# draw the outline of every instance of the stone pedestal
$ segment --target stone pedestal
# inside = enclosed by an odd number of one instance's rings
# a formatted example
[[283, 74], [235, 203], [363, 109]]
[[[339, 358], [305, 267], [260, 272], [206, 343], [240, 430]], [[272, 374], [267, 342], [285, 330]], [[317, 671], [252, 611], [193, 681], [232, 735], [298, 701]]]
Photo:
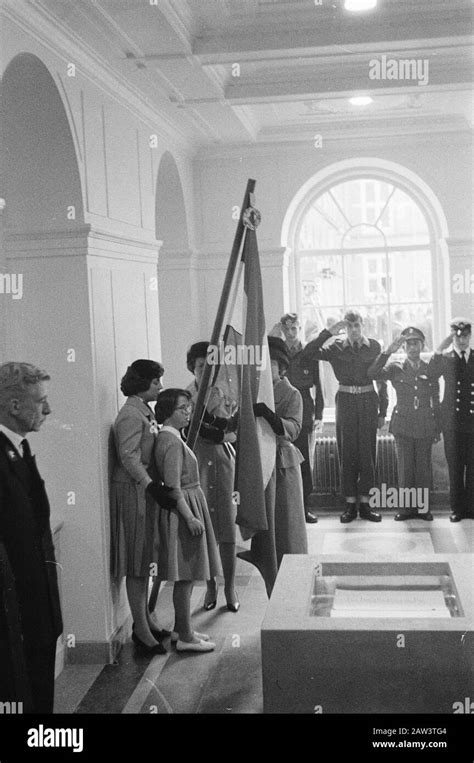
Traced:
[[[285, 555], [261, 630], [264, 708], [267, 713], [453, 713], [456, 703], [473, 696], [473, 624], [472, 558], [470, 554], [444, 555], [377, 559], [369, 562], [363, 557]], [[379, 580], [384, 576], [395, 576], [402, 582], [409, 576], [447, 576], [458, 607], [458, 615], [439, 618], [417, 616], [416, 610], [411, 617], [353, 617], [315, 616], [312, 612], [315, 577], [348, 575]]]

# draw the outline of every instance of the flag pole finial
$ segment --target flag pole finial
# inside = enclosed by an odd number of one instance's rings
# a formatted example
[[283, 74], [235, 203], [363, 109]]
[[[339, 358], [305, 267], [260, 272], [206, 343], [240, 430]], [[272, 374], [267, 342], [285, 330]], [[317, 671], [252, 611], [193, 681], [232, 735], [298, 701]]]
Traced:
[[243, 223], [245, 227], [251, 230], [255, 230], [261, 222], [261, 212], [252, 205], [244, 211], [242, 219]]

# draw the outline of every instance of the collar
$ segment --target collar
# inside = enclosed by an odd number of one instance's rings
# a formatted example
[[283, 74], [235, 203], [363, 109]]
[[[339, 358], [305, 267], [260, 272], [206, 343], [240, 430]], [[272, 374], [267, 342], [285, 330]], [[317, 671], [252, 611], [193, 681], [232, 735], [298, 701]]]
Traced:
[[[362, 335], [359, 341], [361, 345], [366, 345], [364, 346], [370, 347], [370, 344], [368, 338], [363, 335]], [[343, 347], [351, 347], [353, 346], [353, 342], [351, 342], [347, 337], [343, 342]]]
[[[471, 352], [471, 348], [469, 347], [468, 347], [465, 352], [465, 356], [467, 363], [469, 360]], [[453, 351], [457, 354], [459, 358], [462, 358], [461, 351], [457, 349], [457, 348], [453, 346]]]
[[166, 425], [165, 425], [161, 427], [160, 432], [168, 432], [172, 434], [177, 437], [181, 442], [182, 440], [181, 435], [179, 431], [173, 427]]
[[[414, 369], [415, 371], [414, 363], [408, 358], [407, 357], [405, 362], [407, 367], [410, 367], [413, 371]], [[423, 362], [421, 358], [420, 358], [418, 362], [418, 369], [415, 369], [417, 370], [421, 370], [421, 369], [423, 366]]]
[[12, 444], [15, 448], [20, 456], [23, 457], [23, 451], [22, 442], [25, 436], [19, 434], [11, 430], [4, 425], [0, 423], [0, 432], [2, 432]]
[[300, 340], [298, 340], [298, 342], [292, 346], [289, 346], [285, 341], [285, 344], [290, 355], [291, 356], [293, 356], [303, 350], [303, 346]]
[[146, 414], [154, 418], [154, 414], [148, 404], [143, 401], [139, 396], [134, 395], [127, 398], [126, 403], [127, 404], [142, 410], [144, 413], [146, 410]]

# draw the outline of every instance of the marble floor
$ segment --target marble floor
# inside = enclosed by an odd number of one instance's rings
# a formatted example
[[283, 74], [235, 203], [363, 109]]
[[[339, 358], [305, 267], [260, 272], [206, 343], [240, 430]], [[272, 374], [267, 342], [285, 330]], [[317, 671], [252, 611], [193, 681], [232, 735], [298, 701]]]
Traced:
[[[150, 658], [137, 656], [131, 642], [126, 643], [114, 665], [67, 665], [56, 681], [55, 713], [128, 714], [260, 714], [263, 710], [260, 644], [260, 627], [265, 614], [267, 599], [263, 582], [257, 569], [238, 559], [236, 583], [241, 606], [239, 613], [230, 613], [225, 606], [222, 584], [216, 609], [210, 612], [203, 611], [204, 584], [194, 586], [192, 601], [193, 623], [196, 630], [210, 634], [217, 645], [215, 652], [203, 654], [180, 654], [166, 641], [167, 654]], [[318, 524], [307, 525], [309, 553], [314, 555], [363, 553], [367, 556], [430, 553], [472, 553], [474, 549], [474, 523], [471, 519], [452, 525], [447, 511], [439, 511], [431, 523], [420, 520], [395, 523], [388, 511], [381, 524], [373, 524], [359, 519], [348, 525], [341, 525], [335, 512], [320, 514]], [[160, 593], [157, 608], [161, 625], [169, 628], [173, 623], [172, 584], [166, 583]]]

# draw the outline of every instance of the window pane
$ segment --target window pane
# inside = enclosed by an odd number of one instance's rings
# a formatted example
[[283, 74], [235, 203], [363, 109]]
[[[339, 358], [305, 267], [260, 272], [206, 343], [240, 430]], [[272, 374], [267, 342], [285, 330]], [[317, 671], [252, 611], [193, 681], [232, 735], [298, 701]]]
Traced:
[[421, 211], [415, 202], [404, 192], [399, 189], [396, 189], [378, 223], [378, 227], [382, 229], [387, 239], [388, 245], [393, 246], [411, 244], [428, 244], [430, 240], [428, 227], [425, 219]]
[[349, 229], [346, 233], [343, 239], [343, 245], [345, 249], [350, 248], [385, 247], [386, 243], [385, 238], [382, 231], [372, 225], [365, 224], [361, 224]]
[[367, 253], [345, 254], [343, 264], [346, 302], [357, 303], [381, 304], [387, 302], [390, 285], [387, 270], [388, 261], [385, 252]]
[[432, 286], [431, 255], [429, 251], [402, 252], [392, 252], [389, 256], [391, 277], [392, 281], [391, 302], [412, 302], [416, 301], [427, 302], [432, 300]]
[[337, 255], [307, 255], [300, 258], [301, 302], [303, 306], [310, 305], [317, 307], [326, 305], [343, 304], [342, 257]]

